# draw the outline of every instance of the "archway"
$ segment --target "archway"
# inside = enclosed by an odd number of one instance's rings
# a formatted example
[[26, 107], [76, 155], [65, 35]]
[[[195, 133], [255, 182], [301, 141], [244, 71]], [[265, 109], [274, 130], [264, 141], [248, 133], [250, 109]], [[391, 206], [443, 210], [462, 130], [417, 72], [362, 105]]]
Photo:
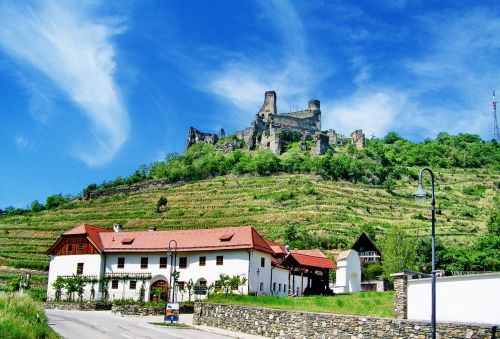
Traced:
[[167, 281], [165, 280], [157, 280], [151, 284], [150, 289], [150, 296], [149, 300], [153, 302], [166, 301], [170, 300], [169, 299], [169, 285]]

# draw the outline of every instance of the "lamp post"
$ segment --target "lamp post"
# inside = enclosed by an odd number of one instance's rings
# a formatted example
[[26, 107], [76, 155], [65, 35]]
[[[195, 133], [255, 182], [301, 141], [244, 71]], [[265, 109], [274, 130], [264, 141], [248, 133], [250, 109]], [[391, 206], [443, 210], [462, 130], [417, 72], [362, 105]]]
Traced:
[[[173, 273], [173, 269], [176, 264], [176, 256], [177, 244], [176, 240], [170, 240], [168, 248], [167, 253], [170, 258], [170, 269], [169, 284], [169, 288], [171, 292], [169, 295], [170, 302], [175, 302], [174, 291], [175, 293], [175, 286], [173, 290], [172, 287]], [[174, 244], [173, 248], [172, 244]]]
[[422, 206], [424, 204], [427, 194], [424, 190], [422, 180], [423, 172], [427, 171], [430, 173], [432, 185], [431, 205], [432, 215], [431, 219], [432, 225], [432, 277], [431, 292], [432, 296], [431, 303], [431, 323], [432, 339], [436, 339], [436, 271], [435, 262], [436, 264], [435, 255], [435, 204], [434, 181], [434, 175], [431, 169], [425, 167], [421, 169], [419, 177], [419, 184], [417, 190], [414, 194], [415, 200], [417, 204]]

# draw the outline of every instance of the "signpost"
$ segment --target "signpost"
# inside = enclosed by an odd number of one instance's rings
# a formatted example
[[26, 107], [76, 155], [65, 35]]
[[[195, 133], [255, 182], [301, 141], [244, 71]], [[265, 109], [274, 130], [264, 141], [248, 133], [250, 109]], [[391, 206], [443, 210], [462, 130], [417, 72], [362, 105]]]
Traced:
[[179, 303], [168, 303], [165, 309], [165, 312], [164, 321], [177, 322], [179, 321]]

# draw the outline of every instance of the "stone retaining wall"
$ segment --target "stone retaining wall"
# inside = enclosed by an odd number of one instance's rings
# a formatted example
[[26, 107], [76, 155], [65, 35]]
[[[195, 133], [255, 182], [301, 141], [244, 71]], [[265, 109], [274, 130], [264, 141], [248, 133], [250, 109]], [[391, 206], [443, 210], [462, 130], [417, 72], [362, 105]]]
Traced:
[[[112, 313], [123, 315], [143, 316], [156, 315], [164, 315], [164, 307], [150, 307], [135, 305], [113, 305], [112, 309]], [[181, 314], [193, 314], [194, 310], [192, 305], [180, 305], [180, 310], [179, 310]]]
[[[317, 313], [267, 309], [232, 305], [197, 302], [195, 306], [193, 324], [218, 327], [230, 330], [276, 338], [407, 338], [430, 338], [430, 323], [397, 319], [356, 316], [322, 313]], [[446, 323], [439, 323], [437, 329], [440, 338], [492, 338], [492, 328], [488, 326]]]
[[56, 303], [52, 303], [48, 302], [46, 303], [42, 303], [41, 306], [44, 309], [54, 309], [63, 310], [84, 311], [107, 310], [112, 310], [112, 304], [94, 303]]

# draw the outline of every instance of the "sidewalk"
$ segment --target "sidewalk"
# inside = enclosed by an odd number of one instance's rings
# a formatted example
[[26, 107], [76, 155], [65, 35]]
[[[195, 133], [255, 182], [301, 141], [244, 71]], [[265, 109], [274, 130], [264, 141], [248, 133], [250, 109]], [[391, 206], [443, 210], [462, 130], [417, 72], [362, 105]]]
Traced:
[[[179, 323], [188, 325], [193, 328], [202, 331], [223, 335], [231, 338], [250, 339], [260, 339], [266, 337], [227, 330], [216, 327], [205, 326], [201, 325], [193, 325], [193, 314], [181, 314], [180, 316]], [[144, 323], [163, 322], [163, 316], [146, 316], [142, 317], [136, 317], [139, 321]], [[132, 316], [124, 316], [127, 317], [134, 317]], [[98, 311], [101, 312], [107, 312], [105, 311]], [[149, 326], [155, 326], [154, 324]]]
[[249, 339], [255, 339], [266, 338], [262, 336], [254, 335], [238, 332], [222, 329], [217, 327], [213, 327], [201, 325], [192, 325], [193, 319], [193, 314], [181, 314], [179, 322], [190, 326], [199, 330], [223, 335], [234, 338]]

